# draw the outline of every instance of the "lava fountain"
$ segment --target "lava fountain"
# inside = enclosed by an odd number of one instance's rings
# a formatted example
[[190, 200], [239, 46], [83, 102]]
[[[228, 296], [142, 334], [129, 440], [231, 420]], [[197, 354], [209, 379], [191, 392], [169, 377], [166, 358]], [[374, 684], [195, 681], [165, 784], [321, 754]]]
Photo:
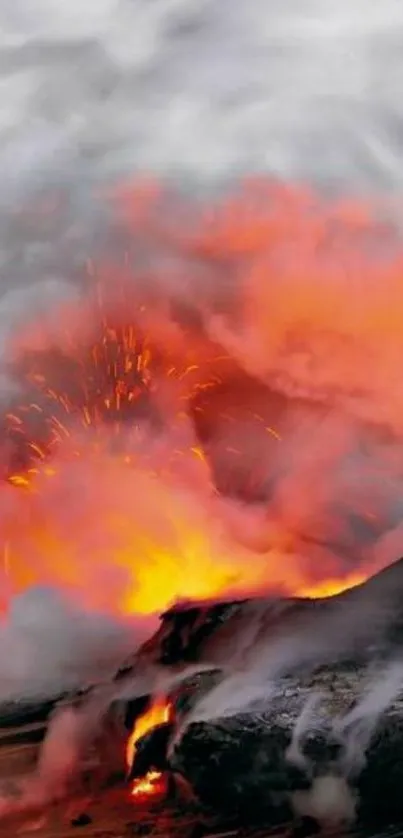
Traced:
[[122, 257], [88, 264], [80, 298], [59, 305], [12, 337], [3, 362], [3, 372], [14, 386], [2, 397], [0, 515], [2, 560], [1, 580], [5, 608], [13, 594], [36, 584], [50, 584], [89, 607], [123, 616], [156, 613], [176, 600], [239, 596], [258, 593], [326, 596], [358, 582], [396, 557], [401, 539], [403, 472], [403, 399], [400, 385], [403, 303], [403, 259], [398, 236], [383, 207], [374, 211], [356, 203], [331, 205], [306, 191], [253, 181], [212, 207], [190, 204], [165, 190], [133, 188], [118, 197], [123, 230]]

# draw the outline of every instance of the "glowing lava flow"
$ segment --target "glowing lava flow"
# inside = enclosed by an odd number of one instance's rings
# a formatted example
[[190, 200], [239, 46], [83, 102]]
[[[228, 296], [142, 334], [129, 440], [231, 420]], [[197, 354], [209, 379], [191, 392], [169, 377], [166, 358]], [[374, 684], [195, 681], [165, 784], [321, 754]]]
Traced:
[[[132, 766], [136, 751], [136, 744], [140, 738], [155, 727], [168, 721], [172, 718], [173, 710], [172, 704], [165, 699], [160, 697], [155, 699], [150, 708], [137, 719], [133, 730], [129, 738], [126, 749], [126, 764], [129, 771]], [[159, 771], [149, 770], [145, 776], [134, 781], [131, 790], [131, 795], [135, 797], [157, 794], [164, 790], [163, 775]]]
[[164, 790], [163, 776], [160, 772], [154, 771], [148, 771], [144, 778], [135, 781], [132, 787], [131, 794], [133, 797], [137, 797], [155, 795], [162, 793]]

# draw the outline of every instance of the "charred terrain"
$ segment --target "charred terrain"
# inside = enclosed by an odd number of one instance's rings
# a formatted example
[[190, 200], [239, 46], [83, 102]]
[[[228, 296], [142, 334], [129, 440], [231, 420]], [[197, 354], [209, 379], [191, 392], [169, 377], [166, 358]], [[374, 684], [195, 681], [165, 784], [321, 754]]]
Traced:
[[[250, 600], [178, 605], [162, 615], [159, 630], [119, 669], [114, 681], [111, 704], [96, 742], [92, 742], [80, 775], [65, 792], [64, 799], [44, 808], [30, 804], [26, 812], [5, 818], [3, 829], [32, 830], [44, 835], [66, 835], [77, 828], [90, 835], [167, 834], [189, 836], [220, 833], [241, 834], [291, 824], [314, 830], [317, 826], [356, 823], [364, 830], [383, 829], [403, 819], [402, 785], [403, 709], [399, 700], [403, 678], [403, 564], [402, 560], [362, 585], [329, 599]], [[2, 709], [1, 772], [8, 782], [33, 771], [54, 705], [90, 707], [96, 688], [80, 695], [59, 697], [36, 706], [10, 705]], [[137, 724], [158, 701], [172, 708], [166, 716], [156, 714], [142, 727]], [[125, 762], [126, 740], [138, 730], [129, 766]], [[160, 778], [158, 788], [141, 785], [151, 774]]]

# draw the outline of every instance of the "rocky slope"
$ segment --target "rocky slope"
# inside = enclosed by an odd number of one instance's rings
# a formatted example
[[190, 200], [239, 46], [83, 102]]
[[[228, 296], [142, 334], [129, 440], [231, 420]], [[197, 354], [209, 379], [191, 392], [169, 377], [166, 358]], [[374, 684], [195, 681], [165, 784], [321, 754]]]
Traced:
[[179, 604], [162, 614], [159, 630], [121, 666], [116, 676], [118, 680], [129, 677], [149, 663], [169, 667], [198, 663], [208, 663], [218, 667], [233, 662], [238, 666], [245, 665], [252, 659], [257, 649], [268, 648], [280, 643], [284, 648], [288, 638], [296, 651], [287, 655], [290, 665], [322, 662], [326, 663], [347, 657], [355, 660], [369, 658], [385, 649], [398, 648], [403, 640], [403, 558], [360, 585], [335, 596], [324, 599], [284, 599], [260, 598], [221, 602], [187, 603]]

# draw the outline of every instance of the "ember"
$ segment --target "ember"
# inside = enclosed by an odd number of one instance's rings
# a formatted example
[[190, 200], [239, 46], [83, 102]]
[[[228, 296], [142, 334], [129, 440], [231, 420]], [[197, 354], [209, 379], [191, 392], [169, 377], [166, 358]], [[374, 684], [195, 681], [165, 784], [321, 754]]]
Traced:
[[[169, 722], [173, 716], [173, 706], [169, 701], [161, 697], [154, 700], [149, 709], [138, 718], [128, 741], [126, 751], [126, 762], [129, 773], [131, 770], [136, 751], [136, 744], [141, 737], [162, 723]], [[165, 788], [165, 784], [163, 776], [161, 772], [153, 770], [149, 770], [144, 777], [134, 780], [131, 790], [132, 796], [147, 796], [162, 793]]]

